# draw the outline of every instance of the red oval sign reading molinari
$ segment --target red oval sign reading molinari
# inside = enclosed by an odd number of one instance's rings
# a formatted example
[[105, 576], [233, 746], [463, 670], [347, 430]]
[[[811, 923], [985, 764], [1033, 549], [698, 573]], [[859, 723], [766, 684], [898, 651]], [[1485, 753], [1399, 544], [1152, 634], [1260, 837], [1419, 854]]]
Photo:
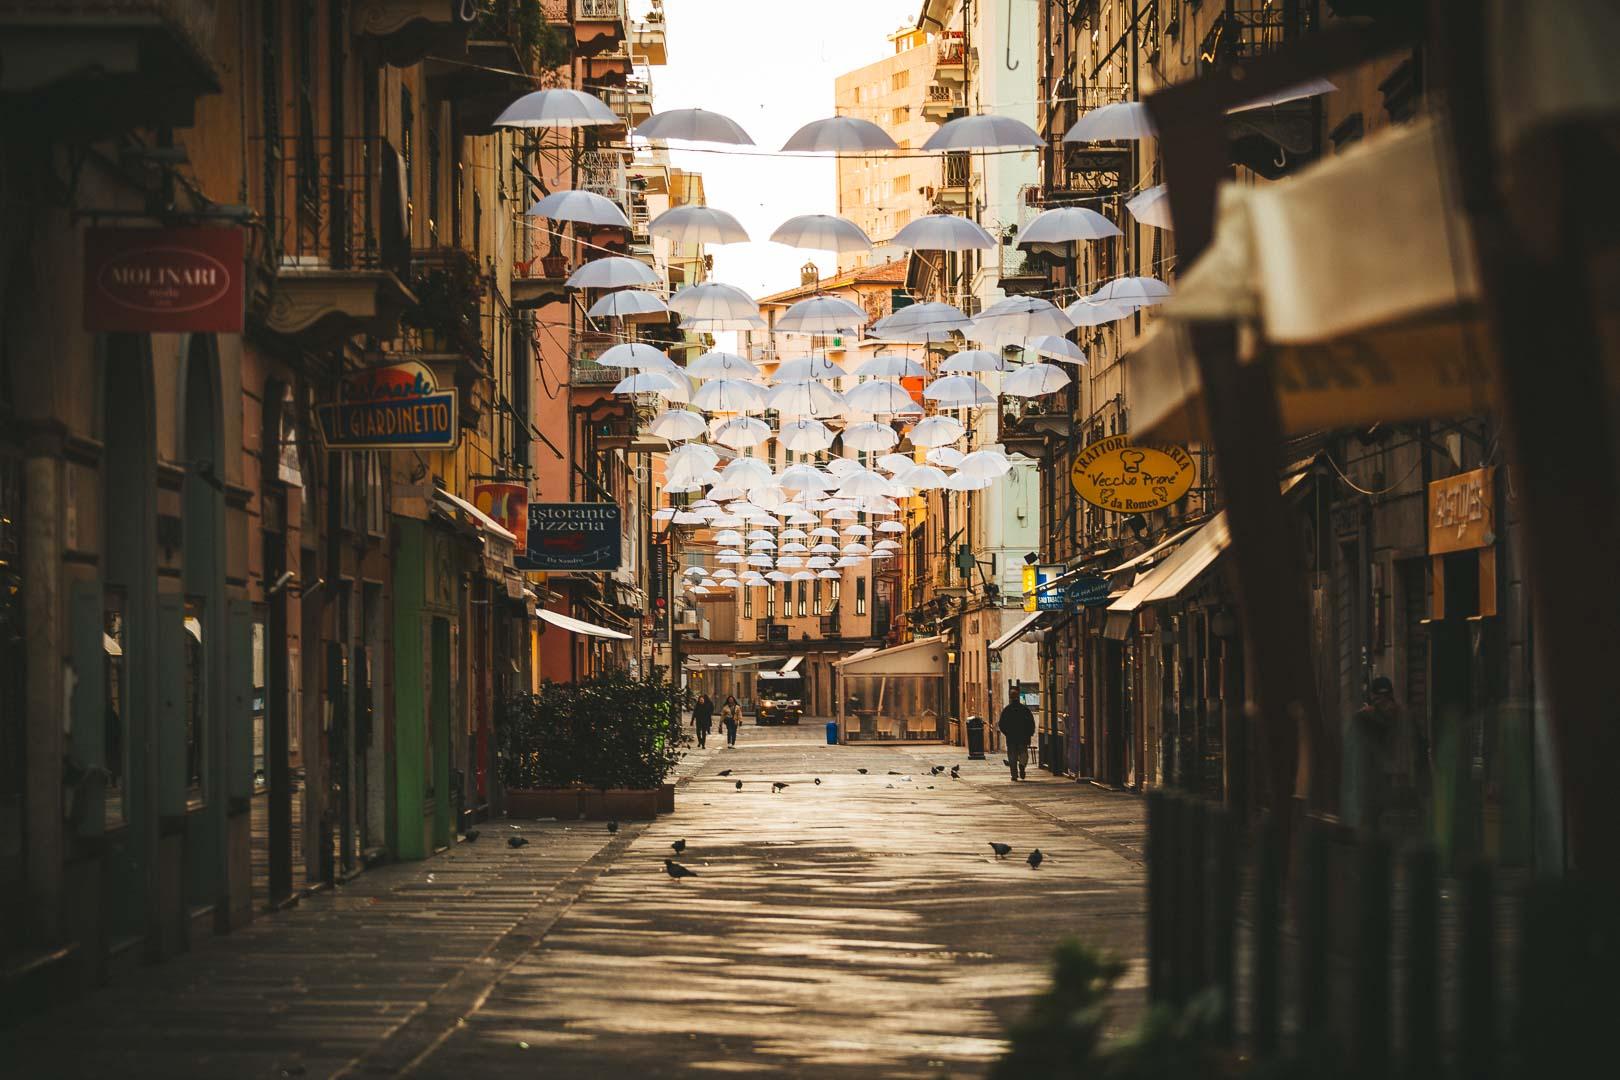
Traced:
[[206, 253], [186, 248], [164, 246], [134, 249], [119, 253], [101, 266], [97, 279], [98, 290], [111, 302], [136, 311], [158, 314], [168, 314], [198, 310], [219, 301], [231, 288], [230, 271], [224, 263]]

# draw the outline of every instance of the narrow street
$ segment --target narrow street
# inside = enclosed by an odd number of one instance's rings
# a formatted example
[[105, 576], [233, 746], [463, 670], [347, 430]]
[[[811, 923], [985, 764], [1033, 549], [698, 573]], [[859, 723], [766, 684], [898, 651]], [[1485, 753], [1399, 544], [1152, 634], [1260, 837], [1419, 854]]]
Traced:
[[[980, 1075], [999, 1052], [1003, 1026], [1043, 984], [1050, 946], [1071, 934], [1133, 960], [1116, 1027], [1141, 998], [1145, 901], [1140, 800], [1031, 772], [1031, 782], [1014, 788], [997, 760], [970, 763], [957, 748], [826, 747], [819, 724], [797, 728], [743, 728], [739, 749], [694, 751], [682, 765], [676, 815], [609, 831], [598, 823], [486, 823], [477, 841], [419, 863], [389, 865], [171, 963], [134, 972], [80, 1005], [0, 1038], [0, 1053], [24, 1076], [278, 1076], [282, 1075], [559, 1076], [733, 1074], [917, 1076]], [[680, 837], [695, 879], [670, 881], [661, 862]], [[961, 764], [963, 780], [929, 775], [932, 764]], [[1014, 846], [1007, 860], [994, 858], [990, 839]], [[1038, 871], [1023, 861], [1034, 846], [1047, 857]]]

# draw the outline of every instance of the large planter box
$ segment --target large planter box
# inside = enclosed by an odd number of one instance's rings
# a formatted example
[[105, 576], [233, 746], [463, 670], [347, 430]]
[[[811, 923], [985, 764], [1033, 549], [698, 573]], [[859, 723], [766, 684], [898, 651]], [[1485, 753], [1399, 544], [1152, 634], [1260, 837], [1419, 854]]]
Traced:
[[657, 811], [661, 814], [673, 813], [675, 806], [675, 785], [671, 783], [665, 783], [660, 786], [658, 793], [658, 802]]
[[633, 789], [585, 790], [582, 794], [581, 803], [586, 820], [651, 820], [656, 817], [660, 790], [654, 789]]
[[529, 819], [540, 818], [555, 818], [559, 820], [578, 820], [582, 814], [581, 790], [572, 788], [549, 788], [545, 789], [510, 789], [505, 792], [505, 808], [508, 817]]

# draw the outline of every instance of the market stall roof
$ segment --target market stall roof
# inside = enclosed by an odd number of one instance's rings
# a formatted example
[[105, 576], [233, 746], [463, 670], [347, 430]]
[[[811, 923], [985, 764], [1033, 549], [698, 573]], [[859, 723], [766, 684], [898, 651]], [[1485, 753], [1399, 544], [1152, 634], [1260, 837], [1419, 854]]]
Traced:
[[605, 627], [579, 620], [545, 608], [537, 608], [536, 614], [541, 620], [573, 633], [617, 640], [629, 640], [631, 635]]
[[841, 675], [901, 675], [942, 676], [946, 675], [945, 640], [943, 636], [932, 636], [889, 648], [856, 654], [834, 663]]
[[1050, 612], [1039, 610], [1028, 614], [1010, 629], [989, 644], [988, 649], [992, 652], [999, 652], [1042, 622]]
[[470, 515], [480, 529], [511, 544], [515, 544], [516, 536], [470, 502], [444, 489], [435, 489], [435, 498], [450, 508], [457, 509]]

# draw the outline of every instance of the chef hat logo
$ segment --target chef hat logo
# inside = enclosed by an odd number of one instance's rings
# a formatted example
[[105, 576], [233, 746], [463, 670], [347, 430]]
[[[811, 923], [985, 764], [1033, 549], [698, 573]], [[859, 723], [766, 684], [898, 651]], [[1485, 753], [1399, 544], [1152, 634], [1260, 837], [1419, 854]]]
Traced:
[[1128, 473], [1138, 473], [1145, 458], [1145, 453], [1139, 450], [1126, 450], [1121, 453], [1124, 471]]

